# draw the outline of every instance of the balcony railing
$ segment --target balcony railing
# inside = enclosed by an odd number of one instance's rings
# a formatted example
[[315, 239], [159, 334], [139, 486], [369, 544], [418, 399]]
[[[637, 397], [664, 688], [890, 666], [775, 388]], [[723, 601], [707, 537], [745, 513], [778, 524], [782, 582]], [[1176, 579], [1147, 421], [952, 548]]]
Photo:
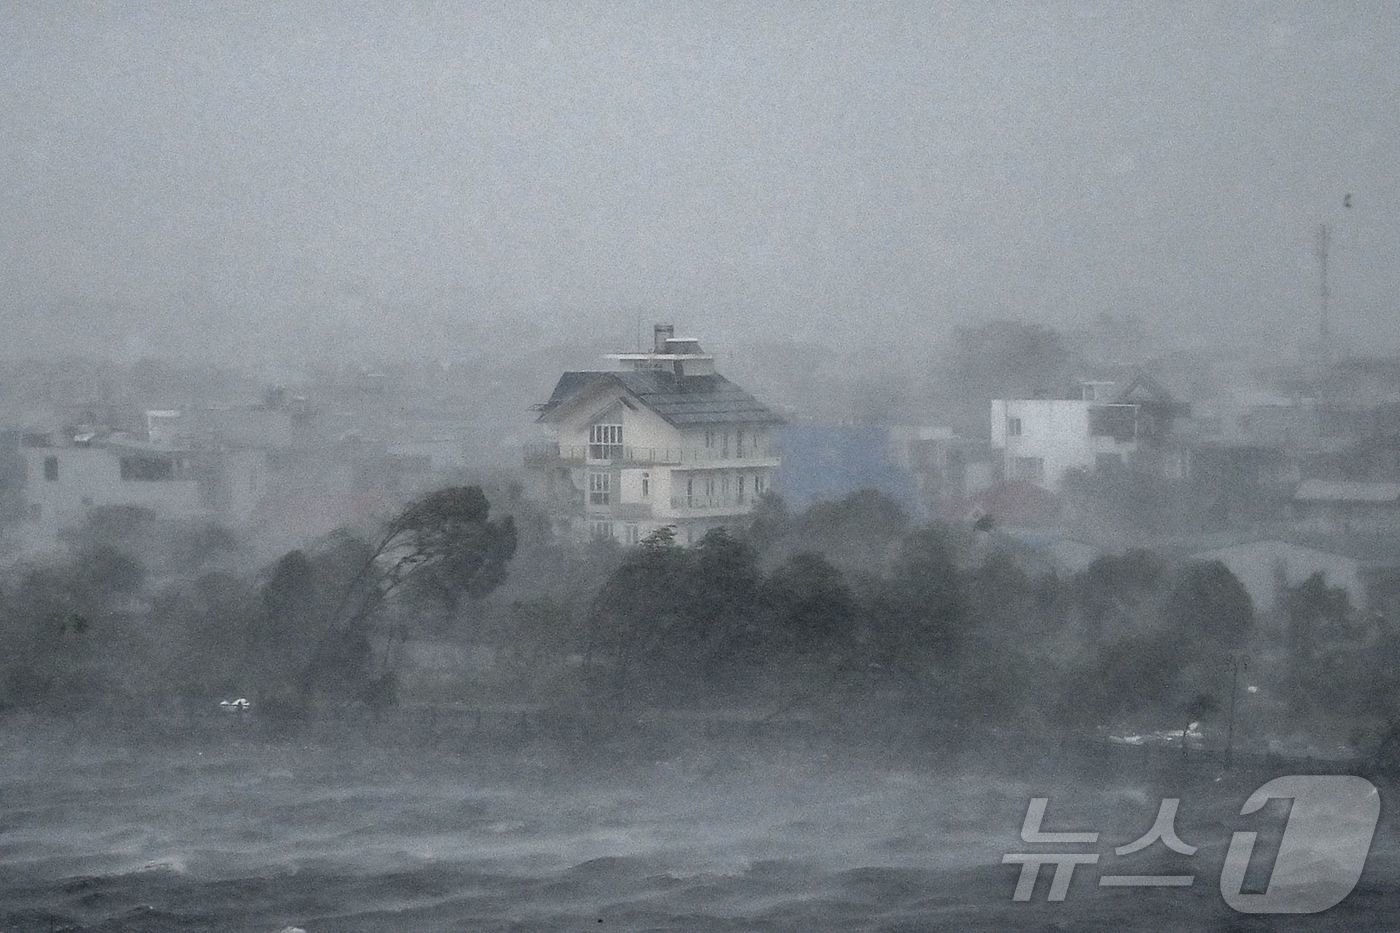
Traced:
[[782, 455], [778, 447], [770, 445], [723, 448], [666, 448], [595, 444], [591, 445], [563, 446], [552, 442], [528, 444], [523, 452], [526, 465], [537, 465], [552, 462], [579, 463], [631, 463], [641, 465], [701, 465], [724, 461], [772, 460]]
[[717, 495], [713, 496], [703, 495], [695, 495], [687, 496], [683, 495], [671, 497], [671, 509], [681, 511], [687, 510], [698, 511], [741, 511], [746, 510], [753, 504], [753, 499], [749, 497], [727, 496]]

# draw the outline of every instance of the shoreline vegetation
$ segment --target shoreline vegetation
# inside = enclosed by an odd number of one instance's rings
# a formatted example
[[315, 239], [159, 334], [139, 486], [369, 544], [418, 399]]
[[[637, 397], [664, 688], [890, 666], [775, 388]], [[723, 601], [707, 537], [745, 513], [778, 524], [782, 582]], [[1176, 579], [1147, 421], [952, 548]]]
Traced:
[[268, 561], [256, 559], [226, 531], [167, 527], [142, 511], [96, 512], [53, 561], [10, 566], [0, 577], [0, 717], [63, 716], [139, 742], [143, 732], [282, 737], [363, 729], [421, 746], [538, 748], [568, 760], [598, 747], [634, 760], [700, 739], [709, 744], [796, 741], [932, 760], [990, 748], [1116, 747], [1110, 760], [1198, 759], [1347, 761], [1379, 771], [1400, 769], [1400, 644], [1384, 619], [1357, 610], [1323, 578], [1281, 589], [1276, 607], [1262, 613], [1224, 564], [1139, 549], [1101, 556], [1074, 574], [1049, 567], [995, 528], [915, 523], [889, 499], [869, 490], [792, 513], [777, 496], [765, 496], [745, 528], [713, 531], [689, 547], [663, 529], [632, 548], [556, 541], [541, 510], [515, 486], [449, 486], [408, 503], [378, 529], [347, 529]]

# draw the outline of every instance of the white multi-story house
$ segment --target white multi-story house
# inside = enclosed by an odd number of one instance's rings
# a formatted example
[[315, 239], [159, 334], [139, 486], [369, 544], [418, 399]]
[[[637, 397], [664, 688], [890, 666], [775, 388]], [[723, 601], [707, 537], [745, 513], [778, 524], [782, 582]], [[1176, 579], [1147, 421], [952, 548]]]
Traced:
[[1138, 376], [1124, 384], [1107, 381], [1081, 381], [1072, 398], [999, 399], [991, 401], [991, 444], [1003, 455], [1003, 474], [1006, 479], [1029, 482], [1057, 491], [1070, 471], [1090, 471], [1132, 466], [1180, 477], [1186, 468], [1182, 453], [1169, 443], [1174, 420], [1187, 410], [1150, 377]]
[[237, 526], [249, 521], [264, 492], [266, 472], [265, 454], [257, 450], [203, 450], [139, 440], [125, 435], [82, 430], [31, 432], [20, 435], [19, 452], [24, 465], [22, 477], [23, 520], [18, 530], [27, 543], [40, 547], [55, 539], [60, 531], [80, 525], [93, 509], [118, 506], [141, 507], [167, 518], [207, 518]]
[[632, 545], [660, 527], [673, 526], [681, 543], [693, 542], [711, 528], [733, 524], [753, 510], [756, 500], [767, 490], [780, 458], [770, 441], [770, 431], [783, 420], [748, 393], [715, 371], [714, 357], [702, 350], [697, 339], [675, 337], [671, 325], [656, 325], [651, 351], [610, 354], [614, 371], [564, 372], [548, 401], [539, 406], [538, 421], [551, 429], [552, 439], [526, 448], [525, 463], [540, 477], [544, 501], [550, 503], [557, 530], [576, 538], [613, 538]]

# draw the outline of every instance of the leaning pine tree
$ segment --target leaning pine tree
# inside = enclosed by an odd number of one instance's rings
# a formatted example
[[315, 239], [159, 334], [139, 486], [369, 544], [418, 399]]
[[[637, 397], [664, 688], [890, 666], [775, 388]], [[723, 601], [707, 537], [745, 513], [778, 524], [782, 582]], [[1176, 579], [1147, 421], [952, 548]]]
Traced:
[[389, 629], [377, 665], [371, 637], [373, 623], [386, 603], [398, 593], [413, 587], [439, 601], [447, 611], [454, 611], [463, 597], [480, 598], [504, 581], [507, 564], [516, 551], [516, 532], [512, 517], [490, 520], [488, 500], [478, 486], [439, 489], [412, 502], [387, 525], [358, 570], [352, 575], [327, 621], [320, 642], [302, 676], [301, 690], [304, 702], [319, 694], [362, 699], [375, 706], [393, 703], [395, 691], [395, 658], [408, 633], [403, 621]]

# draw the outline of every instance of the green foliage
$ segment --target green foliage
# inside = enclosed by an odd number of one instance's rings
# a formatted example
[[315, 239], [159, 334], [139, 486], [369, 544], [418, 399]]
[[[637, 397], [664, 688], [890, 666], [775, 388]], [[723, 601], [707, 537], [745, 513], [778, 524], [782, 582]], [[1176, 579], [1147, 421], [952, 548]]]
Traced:
[[1305, 661], [1320, 642], [1334, 640], [1341, 635], [1352, 612], [1349, 596], [1344, 588], [1328, 586], [1324, 575], [1320, 572], [1313, 574], [1297, 586], [1285, 588], [1282, 602], [1287, 624], [1287, 636], [1290, 649]]
[[888, 644], [910, 657], [932, 656], [928, 660], [948, 661], [961, 646], [967, 606], [963, 579], [956, 565], [946, 529], [936, 526], [926, 526], [908, 535], [901, 543], [885, 600], [891, 614], [884, 621], [892, 629], [882, 633]]
[[1244, 641], [1254, 621], [1253, 603], [1240, 581], [1219, 561], [1198, 562], [1193, 561], [1182, 566], [1175, 577], [1165, 603], [1163, 612], [1169, 624], [1188, 634], [1194, 644], [1210, 650], [1237, 647]]
[[145, 582], [146, 572], [142, 563], [128, 553], [110, 545], [100, 544], [86, 547], [76, 555], [76, 565], [81, 576], [82, 584], [95, 592], [111, 594], [131, 594], [139, 591]]
[[839, 571], [819, 554], [804, 552], [795, 555], [774, 570], [761, 585], [760, 602], [771, 615], [773, 630], [769, 644], [776, 651], [802, 656], [849, 645], [854, 637], [857, 609], [854, 597]]
[[[370, 540], [345, 530], [283, 555], [257, 573], [236, 571], [237, 542], [212, 528], [186, 528], [204, 553], [184, 565], [156, 553], [148, 570], [131, 556], [139, 536], [160, 527], [139, 510], [104, 513], [71, 538], [69, 555], [47, 565], [16, 567], [0, 585], [0, 705], [68, 710], [123, 696], [187, 699], [200, 705], [237, 695], [291, 723], [318, 699], [382, 708], [423, 686], [408, 678], [400, 647], [412, 638], [496, 648], [493, 669], [463, 668], [463, 688], [505, 702], [739, 706], [837, 716], [854, 709], [897, 710], [929, 723], [993, 724], [1001, 727], [1170, 728], [1216, 714], [1191, 707], [1195, 698], [1228, 696], [1227, 656], [1244, 649], [1259, 660], [1250, 677], [1289, 715], [1353, 715], [1379, 726], [1400, 713], [1400, 649], [1392, 633], [1351, 608], [1345, 593], [1317, 577], [1282, 592], [1278, 610], [1260, 626], [1241, 583], [1220, 563], [1181, 563], [1142, 550], [1102, 558], [1072, 577], [1043, 576], [1014, 548], [988, 552], [987, 538], [958, 527], [915, 526], [891, 500], [869, 490], [792, 514], [777, 496], [764, 496], [748, 529], [712, 531], [687, 548], [665, 527], [631, 548], [521, 536], [510, 517], [495, 518], [480, 488], [454, 487], [416, 499]], [[1271, 626], [1288, 634], [1271, 645]]]
[[303, 672], [301, 690], [305, 698], [317, 693], [381, 702], [397, 693], [381, 688], [397, 662], [397, 651], [409, 635], [401, 619], [384, 634], [385, 647], [376, 663], [373, 624], [390, 599], [401, 591], [436, 598], [449, 613], [456, 610], [462, 597], [481, 598], [501, 584], [517, 546], [515, 526], [511, 516], [491, 521], [489, 503], [479, 486], [441, 488], [413, 501], [387, 523], [380, 538], [348, 581], [325, 625], [316, 650]]
[[1098, 637], [1106, 626], [1120, 627], [1132, 624], [1144, 615], [1146, 603], [1155, 597], [1166, 571], [1159, 556], [1136, 548], [1121, 555], [1104, 555], [1097, 558], [1074, 580], [1072, 586], [1073, 596], [1092, 637]]
[[276, 561], [267, 580], [263, 584], [260, 591], [263, 604], [271, 617], [287, 616], [301, 617], [309, 612], [316, 602], [316, 584], [312, 562], [302, 549], [294, 549]]
[[790, 532], [792, 528], [792, 518], [786, 503], [777, 493], [768, 490], [758, 498], [745, 531], [745, 537], [759, 553], [765, 552]]

